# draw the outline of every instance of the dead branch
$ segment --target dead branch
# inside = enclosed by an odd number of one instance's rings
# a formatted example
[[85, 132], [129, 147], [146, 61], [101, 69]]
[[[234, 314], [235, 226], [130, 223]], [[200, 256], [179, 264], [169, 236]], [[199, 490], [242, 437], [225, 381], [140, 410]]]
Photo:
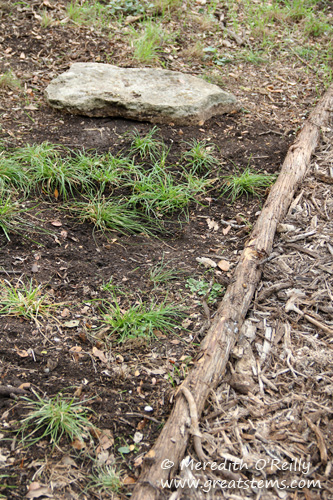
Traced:
[[0, 385], [0, 397], [12, 397], [12, 395], [25, 395], [28, 393], [23, 389], [19, 388], [10, 386], [6, 386]]
[[282, 290], [290, 287], [293, 285], [292, 281], [288, 281], [286, 282], [278, 283], [274, 284], [268, 288], [264, 289], [260, 293], [258, 297], [258, 302], [262, 302], [267, 299], [272, 295]]
[[[308, 170], [311, 156], [317, 145], [320, 134], [320, 128], [328, 122], [330, 111], [333, 106], [333, 84], [328, 90], [312, 112], [295, 142], [290, 148], [284, 162], [279, 176], [269, 195], [252, 233], [243, 251], [235, 271], [233, 281], [228, 288], [210, 328], [202, 344], [196, 360], [195, 366], [183, 383], [182, 388], [187, 388], [193, 396], [199, 418], [209, 393], [221, 383], [231, 351], [238, 339], [239, 333], [262, 273], [262, 262], [271, 252], [277, 225], [286, 214], [297, 189]], [[132, 500], [154, 500], [162, 496], [161, 480], [167, 480], [176, 473], [191, 434], [189, 406], [183, 391], [178, 391], [178, 396], [170, 416], [154, 446], [144, 458], [141, 475], [132, 494]], [[168, 466], [163, 465], [168, 459]], [[169, 468], [172, 461], [173, 467]]]

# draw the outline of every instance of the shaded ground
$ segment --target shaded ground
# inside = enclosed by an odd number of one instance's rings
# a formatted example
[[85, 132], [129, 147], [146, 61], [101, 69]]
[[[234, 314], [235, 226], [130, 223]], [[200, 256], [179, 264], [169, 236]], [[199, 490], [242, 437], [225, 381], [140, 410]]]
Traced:
[[[0, 338], [0, 385], [19, 387], [25, 383], [28, 396], [32, 388], [49, 397], [62, 391], [89, 401], [95, 425], [107, 431], [108, 441], [96, 449], [96, 439], [87, 436], [84, 450], [79, 450], [63, 441], [60, 449], [51, 450], [46, 440], [26, 449], [12, 439], [12, 432], [26, 412], [21, 403], [0, 396], [2, 430], [0, 455], [1, 473], [10, 475], [0, 481], [0, 491], [7, 499], [24, 498], [31, 483], [35, 481], [48, 488], [47, 495], [52, 498], [109, 498], [111, 493], [85, 492], [94, 457], [116, 465], [127, 484], [118, 495], [124, 497], [139, 474], [141, 458], [152, 446], [170, 411], [173, 393], [193, 364], [197, 348], [207, 326], [207, 318], [200, 298], [185, 287], [189, 276], [227, 286], [244, 243], [263, 203], [263, 198], [243, 198], [232, 204], [213, 190], [200, 204], [191, 204], [189, 221], [175, 217], [172, 235], [158, 239], [114, 234], [109, 239], [93, 230], [90, 224], [80, 224], [61, 209], [61, 201], [43, 201], [34, 215], [54, 234], [36, 236], [33, 242], [14, 235], [9, 242], [0, 234], [1, 251], [0, 264], [1, 279], [11, 281], [22, 277], [45, 286], [55, 303], [61, 303], [53, 317], [38, 324], [14, 317], [2, 316], [2, 334]], [[294, 312], [288, 314], [283, 310], [287, 297], [281, 292], [280, 302], [257, 300], [248, 318], [257, 328], [258, 339], [253, 347], [254, 354], [271, 385], [255, 374], [253, 382], [260, 390], [241, 396], [229, 384], [223, 384], [208, 406], [203, 423], [209, 453], [222, 459], [227, 456], [263, 458], [259, 443], [264, 443], [268, 455], [311, 462], [311, 467], [324, 485], [322, 489], [301, 488], [293, 493], [293, 498], [333, 498], [330, 477], [332, 414], [329, 404], [332, 370], [331, 338], [324, 335]], [[13, 7], [4, 1], [1, 12], [1, 73], [11, 68], [22, 82], [22, 89], [2, 89], [0, 96], [1, 126], [0, 137], [6, 148], [45, 141], [70, 147], [116, 153], [127, 148], [130, 141], [123, 135], [135, 129], [144, 134], [152, 128], [150, 124], [118, 119], [96, 119], [58, 114], [44, 104], [43, 92], [48, 82], [75, 61], [97, 61], [128, 66], [133, 65], [132, 51], [123, 33], [112, 26], [113, 36], [71, 22], [41, 28], [39, 9], [48, 8], [48, 2], [30, 2]], [[221, 176], [250, 165], [258, 170], [277, 174], [296, 132], [323, 89], [322, 81], [297, 58], [289, 65], [281, 59], [260, 68], [244, 61], [235, 63], [228, 70], [200, 62], [194, 63], [179, 50], [177, 58], [170, 58], [167, 50], [159, 58], [169, 69], [200, 73], [208, 70], [211, 80], [223, 73], [223, 85], [243, 102], [243, 113], [211, 119], [201, 127], [162, 127], [159, 134], [170, 148], [170, 161], [176, 162], [190, 139], [206, 140], [217, 145]], [[321, 257], [319, 269], [300, 259], [297, 248], [288, 254], [281, 236], [276, 241], [277, 258], [266, 266], [260, 292], [283, 276], [292, 282], [288, 289], [304, 290], [307, 309], [323, 316], [320, 320], [331, 326], [332, 271], [330, 246], [332, 209], [329, 187], [311, 178], [305, 185], [298, 203], [286, 223], [296, 225], [295, 232], [302, 233], [315, 226], [319, 236], [306, 241], [306, 247]], [[156, 332], [157, 338], [149, 342], [134, 340], [122, 344], [105, 342], [106, 332], [93, 335], [102, 326], [99, 309], [101, 300], [108, 295], [102, 286], [111, 279], [133, 302], [154, 297], [184, 304], [187, 315], [174, 336]], [[180, 273], [171, 281], [153, 286], [148, 272], [162, 261]], [[207, 270], [198, 264], [196, 257], [228, 260], [230, 271]], [[185, 46], [196, 31], [204, 31], [199, 23], [191, 20], [179, 36], [178, 45]], [[318, 434], [304, 423], [303, 415], [311, 419], [322, 435], [329, 458], [325, 461], [318, 449]], [[263, 358], [262, 345], [268, 328], [275, 330], [274, 347]], [[286, 442], [280, 455], [271, 443]], [[193, 498], [203, 493], [193, 489], [182, 498]], [[209, 228], [208, 218], [218, 223], [219, 229]], [[220, 35], [207, 34], [207, 45]], [[329, 143], [323, 142], [322, 152], [328, 155]], [[239, 495], [255, 496], [255, 492], [239, 491]], [[139, 431], [144, 436], [136, 443], [134, 435]], [[130, 447], [127, 454], [118, 451], [121, 446]], [[323, 173], [331, 163], [330, 159], [323, 162]], [[62, 2], [57, 2], [55, 13], [61, 12]], [[262, 413], [269, 403], [274, 410]], [[172, 18], [171, 24], [177, 26], [179, 19]], [[266, 422], [267, 413], [275, 418]], [[213, 315], [216, 304], [209, 305]], [[198, 13], [198, 4], [191, 7]], [[231, 365], [236, 366], [237, 354]], [[238, 50], [236, 43], [230, 50]]]

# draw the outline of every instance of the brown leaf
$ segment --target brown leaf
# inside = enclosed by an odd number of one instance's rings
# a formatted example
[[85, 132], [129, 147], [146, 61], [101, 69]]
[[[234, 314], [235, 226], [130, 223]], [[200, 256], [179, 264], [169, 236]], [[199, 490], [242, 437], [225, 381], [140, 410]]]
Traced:
[[47, 361], [47, 367], [49, 371], [53, 371], [56, 367], [57, 368], [59, 362], [58, 359], [54, 358], [49, 358]]
[[217, 265], [222, 271], [226, 271], [227, 272], [230, 268], [230, 263], [228, 261], [224, 260], [220, 260]]
[[211, 229], [215, 231], [217, 231], [219, 228], [219, 224], [213, 219], [208, 218], [207, 221], [207, 222], [209, 229]]
[[78, 353], [82, 351], [82, 347], [77, 345], [75, 346], [73, 346], [70, 350], [70, 352], [74, 352]]
[[16, 352], [20, 357], [24, 358], [29, 356], [29, 353], [25, 350], [21, 350], [17, 348], [19, 347], [15, 346]]
[[103, 351], [102, 351], [98, 349], [94, 346], [92, 350], [93, 355], [98, 358], [101, 362], [106, 363], [107, 363], [107, 359]]
[[142, 419], [144, 420], [141, 420], [138, 424], [136, 428], [138, 429], [136, 430], [140, 430], [139, 431], [144, 429], [146, 427], [148, 420], [146, 419]]
[[43, 6], [44, 5], [49, 8], [51, 9], [55, 9], [56, 7], [54, 5], [50, 4], [51, 3], [47, 0], [44, 0], [43, 2]]
[[123, 481], [123, 484], [127, 485], [131, 484], [135, 484], [136, 483], [136, 479], [134, 479], [134, 478], [130, 476], [126, 476]]
[[65, 455], [61, 460], [61, 464], [64, 465], [73, 467], [78, 468], [78, 466], [74, 460], [68, 455]]
[[82, 393], [83, 387], [81, 384], [75, 391], [74, 394], [75, 397], [80, 397]]
[[51, 221], [51, 224], [56, 227], [58, 227], [62, 226], [62, 225], [61, 221], [57, 220], [53, 220], [55, 221]]
[[65, 318], [70, 316], [70, 312], [68, 308], [64, 308], [61, 313], [61, 317], [64, 318]]
[[78, 439], [75, 440], [71, 443], [74, 449], [78, 450], [82, 450], [86, 446], [84, 442]]
[[231, 228], [231, 227], [229, 224], [227, 227], [222, 230], [223, 235], [227, 235], [229, 232]]
[[35, 481], [31, 483], [30, 484], [28, 488], [28, 491], [31, 491], [36, 490], [40, 488], [40, 483]]
[[24, 390], [30, 388], [31, 384], [32, 383], [25, 382], [27, 383], [23, 383], [19, 386], [19, 390], [20, 389]]
[[141, 466], [143, 461], [143, 456], [140, 456], [136, 458], [134, 462], [134, 466], [137, 467]]
[[55, 188], [54, 192], [54, 196], [57, 200], [59, 196], [59, 193], [57, 189], [58, 188]]
[[79, 320], [71, 320], [66, 322], [65, 322], [63, 326], [65, 326], [67, 328], [74, 328], [79, 326], [80, 322]]
[[25, 110], [36, 111], [38, 110], [38, 106], [34, 105], [35, 104], [31, 104], [24, 107]]
[[196, 261], [202, 264], [207, 268], [215, 267], [218, 265], [212, 259], [204, 257], [198, 257], [197, 256]]
[[114, 439], [112, 433], [109, 429], [103, 429], [102, 433], [99, 438], [99, 442], [102, 449], [105, 450], [106, 450], [113, 446], [114, 442]]
[[50, 488], [46, 487], [39, 487], [41, 488], [31, 490], [27, 493], [26, 498], [35, 499], [33, 498], [38, 498], [44, 496], [51, 498], [54, 498], [52, 492]]

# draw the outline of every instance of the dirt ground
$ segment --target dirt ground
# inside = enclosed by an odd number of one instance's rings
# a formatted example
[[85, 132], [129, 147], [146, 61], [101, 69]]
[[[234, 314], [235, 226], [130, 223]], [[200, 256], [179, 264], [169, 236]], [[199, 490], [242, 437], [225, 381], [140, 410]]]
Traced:
[[[1, 233], [0, 279], [10, 281], [23, 277], [46, 286], [55, 303], [61, 303], [53, 319], [38, 324], [15, 317], [1, 316], [0, 357], [0, 386], [26, 387], [28, 397], [32, 388], [48, 398], [61, 392], [78, 396], [94, 410], [92, 421], [108, 438], [104, 447], [88, 437], [82, 450], [65, 442], [53, 450], [45, 440], [25, 449], [13, 433], [27, 412], [19, 398], [0, 396], [1, 421], [0, 472], [0, 494], [9, 499], [46, 497], [60, 499], [128, 498], [139, 475], [143, 455], [150, 450], [170, 412], [174, 392], [193, 365], [197, 350], [207, 328], [207, 319], [201, 299], [185, 288], [187, 278], [213, 280], [227, 288], [240, 253], [264, 202], [264, 197], [243, 197], [232, 204], [213, 190], [201, 204], [191, 204], [189, 220], [171, 220], [172, 234], [156, 238], [115, 234], [109, 239], [62, 211], [60, 200], [40, 202], [35, 216], [50, 233], [36, 236], [33, 241], [14, 234], [9, 242]], [[332, 274], [333, 186], [313, 173], [332, 175], [332, 129], [326, 129], [309, 175], [302, 185], [284, 223], [289, 225], [289, 232], [282, 228], [275, 240], [272, 258], [264, 267], [262, 280], [249, 314], [240, 343], [236, 346], [225, 381], [211, 396], [201, 422], [205, 452], [219, 462], [238, 457], [248, 464], [247, 478], [266, 476], [280, 481], [318, 480], [321, 484], [282, 488], [224, 490], [207, 486], [214, 477], [211, 472], [194, 473], [207, 488], [182, 488], [177, 498], [333, 498], [332, 468], [333, 436]], [[52, 78], [69, 68], [72, 62], [95, 61], [124, 66], [134, 65], [131, 50], [119, 33], [111, 37], [87, 27], [70, 23], [42, 28], [37, 13], [50, 3], [38, 1], [14, 4], [2, 2], [0, 24], [1, 73], [11, 68], [24, 84], [21, 90], [0, 90], [1, 139], [7, 148], [46, 141], [76, 149], [116, 153], [130, 146], [125, 134], [134, 129], [146, 134], [152, 124], [112, 118], [91, 118], [61, 114], [46, 106], [43, 91]], [[195, 138], [215, 143], [224, 175], [249, 166], [268, 173], [278, 173], [286, 153], [307, 115], [325, 88], [317, 76], [296, 59], [290, 66], [280, 60], [260, 68], [244, 63], [223, 71], [224, 88], [239, 97], [243, 107], [241, 113], [213, 118], [200, 127], [161, 126], [160, 135], [170, 148], [171, 161], [178, 161], [185, 143]], [[103, 336], [93, 335], [102, 328], [99, 313], [100, 300], [106, 295], [103, 284], [111, 279], [133, 301], [165, 297], [185, 307], [186, 317], [175, 335], [159, 333], [151, 342], [135, 340], [106, 347]], [[125, 484], [118, 493], [86, 490], [93, 458], [102, 453], [106, 464], [115, 463]], [[162, 261], [178, 272], [174, 280], [153, 287], [148, 272]], [[200, 73], [200, 64], [190, 66], [185, 58], [170, 59], [167, 52], [160, 56], [169, 69]], [[229, 271], [205, 269], [196, 261], [197, 256], [230, 262]], [[248, 377], [251, 389], [243, 391], [227, 383], [233, 370]], [[266, 470], [272, 458], [283, 464], [309, 464], [309, 469]], [[257, 460], [262, 460], [264, 472], [253, 467]], [[166, 488], [164, 497], [169, 499], [175, 487]], [[272, 285], [283, 283], [281, 287], [265, 295]], [[218, 222], [218, 230], [209, 226], [208, 219]], [[50, 2], [57, 10], [63, 8], [62, 2]], [[139, 431], [143, 436], [137, 443], [133, 436]], [[217, 302], [210, 306], [211, 316], [217, 308]], [[200, 26], [188, 25], [188, 33]], [[186, 43], [186, 29], [182, 34], [182, 43]], [[129, 453], [117, 451], [127, 445]], [[38, 483], [36, 490], [31, 489], [31, 483]], [[188, 454], [195, 456], [190, 445]]]

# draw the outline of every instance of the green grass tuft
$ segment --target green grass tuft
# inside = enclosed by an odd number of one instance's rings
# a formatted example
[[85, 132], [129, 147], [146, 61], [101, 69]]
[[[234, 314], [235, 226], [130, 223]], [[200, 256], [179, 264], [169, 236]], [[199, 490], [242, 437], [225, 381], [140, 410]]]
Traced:
[[21, 83], [20, 81], [12, 71], [11, 69], [0, 75], [0, 90], [16, 90], [21, 88]]
[[174, 269], [168, 267], [164, 260], [164, 253], [161, 260], [157, 265], [151, 267], [149, 271], [149, 279], [155, 286], [159, 284], [163, 284], [177, 278], [179, 276], [180, 272]]
[[74, 202], [66, 206], [68, 211], [76, 216], [79, 220], [84, 221], [92, 222], [96, 230], [100, 230], [104, 233], [108, 231], [116, 231], [125, 234], [133, 234], [141, 233], [151, 235], [153, 227], [152, 222], [138, 214], [135, 210], [131, 209], [121, 201], [117, 200], [107, 199], [101, 196], [88, 198], [85, 202]]
[[0, 190], [0, 228], [5, 235], [8, 241], [10, 241], [10, 234], [20, 234], [26, 237], [26, 233], [41, 232], [45, 231], [31, 223], [21, 216], [33, 208], [24, 208], [24, 200], [15, 200], [12, 195], [5, 190]]
[[122, 483], [120, 476], [121, 471], [117, 472], [113, 466], [109, 465], [104, 465], [94, 469], [93, 474], [89, 477], [90, 481], [87, 488], [88, 490], [92, 489], [98, 491], [98, 494], [103, 493], [107, 493], [109, 497], [110, 492], [117, 493], [121, 489]]
[[276, 175], [261, 174], [253, 171], [248, 167], [241, 173], [235, 174], [224, 177], [222, 187], [222, 195], [227, 195], [231, 200], [233, 202], [242, 195], [246, 194], [257, 195], [262, 194], [264, 190], [270, 187], [276, 179]]
[[131, 140], [130, 150], [129, 151], [132, 156], [138, 155], [141, 160], [149, 159], [154, 162], [159, 155], [164, 146], [163, 142], [156, 138], [155, 137], [160, 129], [155, 126], [145, 135], [141, 137], [140, 133], [136, 130], [127, 135]]
[[148, 173], [144, 171], [138, 171], [135, 179], [128, 184], [132, 186], [133, 193], [129, 200], [130, 205], [141, 207], [148, 216], [154, 215], [157, 218], [161, 218], [176, 211], [182, 211], [186, 210], [190, 202], [195, 200], [195, 195], [203, 191], [203, 186], [198, 186], [196, 190], [189, 182], [181, 182], [175, 179], [172, 174], [156, 163], [151, 171]]
[[163, 44], [170, 42], [172, 38], [163, 28], [161, 24], [156, 23], [149, 18], [143, 25], [143, 31], [138, 31], [132, 27], [131, 34], [131, 43], [134, 48], [134, 52], [133, 56], [136, 61], [143, 63], [147, 63], [156, 62], [158, 59], [158, 55], [162, 50]]
[[43, 439], [49, 439], [51, 444], [55, 447], [59, 445], [63, 436], [72, 441], [76, 439], [83, 441], [88, 431], [95, 428], [89, 419], [88, 415], [92, 410], [82, 405], [82, 402], [75, 402], [73, 398], [65, 396], [60, 393], [50, 399], [43, 398], [34, 392], [37, 399], [33, 400], [26, 397], [21, 398], [26, 401], [26, 407], [29, 411], [29, 415], [22, 420], [18, 433], [21, 434], [22, 443], [26, 446], [32, 445]]
[[26, 174], [25, 170], [20, 163], [9, 157], [3, 152], [0, 155], [0, 189], [2, 192], [6, 192], [10, 193], [14, 187], [23, 191], [28, 192], [29, 190], [29, 179]]
[[219, 163], [218, 159], [211, 154], [215, 151], [215, 146], [211, 144], [208, 144], [204, 141], [198, 141], [195, 139], [185, 144], [191, 148], [182, 155], [182, 162], [186, 164], [184, 164], [184, 168], [189, 171], [193, 174], [200, 173], [204, 171], [208, 171], [217, 166]]
[[48, 294], [44, 291], [44, 287], [40, 285], [35, 286], [31, 281], [26, 284], [20, 279], [15, 285], [7, 280], [1, 280], [0, 285], [0, 315], [5, 315], [20, 316], [27, 320], [33, 320], [38, 323], [38, 319], [41, 318], [50, 316], [51, 312], [55, 310], [59, 304], [53, 304]]
[[[77, 165], [71, 156], [68, 150], [61, 150], [58, 146], [45, 142], [38, 145], [28, 145], [18, 149], [12, 154], [12, 158], [16, 161], [20, 162], [24, 167], [31, 186], [35, 188], [39, 186], [41, 190], [49, 196], [57, 199], [59, 196], [65, 200], [72, 196], [84, 185], [86, 190], [89, 185], [93, 185], [91, 181], [84, 171], [77, 168]], [[60, 155], [62, 151], [64, 156]]]
[[118, 156], [114, 156], [110, 154], [100, 155], [96, 153], [88, 153], [80, 151], [75, 154], [72, 160], [73, 162], [73, 167], [76, 172], [81, 172], [81, 174], [86, 180], [84, 184], [82, 184], [82, 191], [88, 193], [88, 194], [95, 190], [94, 184], [95, 185], [99, 194], [101, 194], [107, 189], [112, 190], [118, 187], [124, 182], [124, 178], [133, 168], [133, 161], [129, 158]]
[[148, 339], [156, 337], [157, 331], [164, 333], [172, 333], [178, 325], [178, 320], [185, 315], [181, 308], [171, 304], [164, 302], [160, 305], [153, 301], [149, 304], [141, 302], [130, 307], [126, 310], [120, 306], [115, 295], [112, 303], [108, 302], [106, 310], [103, 315], [103, 322], [109, 325], [111, 328], [110, 336], [116, 336], [119, 343], [122, 343], [129, 339], [142, 338]]

